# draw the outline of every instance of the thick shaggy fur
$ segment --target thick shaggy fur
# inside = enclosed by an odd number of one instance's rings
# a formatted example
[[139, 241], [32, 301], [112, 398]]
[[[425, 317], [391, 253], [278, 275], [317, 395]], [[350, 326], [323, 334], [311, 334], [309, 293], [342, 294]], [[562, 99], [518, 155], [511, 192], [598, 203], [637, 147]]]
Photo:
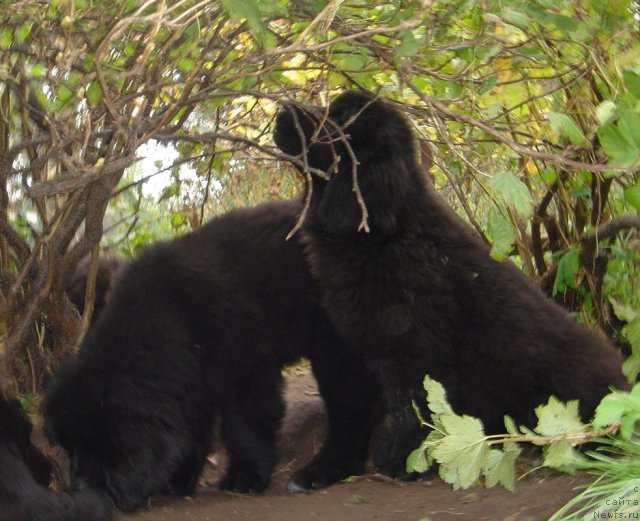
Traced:
[[0, 394], [0, 521], [106, 521], [111, 519], [111, 501], [105, 494], [87, 488], [69, 493], [55, 493], [47, 488], [50, 480], [51, 467], [49, 461], [30, 443], [31, 424], [22, 412], [18, 402], [6, 398]]
[[221, 416], [223, 441], [229, 453], [229, 465], [220, 488], [242, 492], [266, 489], [276, 458], [277, 434], [284, 410], [281, 394], [281, 367], [306, 355], [311, 359], [328, 411], [330, 426], [326, 445], [315, 461], [321, 461], [328, 480], [333, 481], [361, 471], [373, 419], [374, 386], [363, 369], [342, 346], [319, 304], [301, 247], [296, 240], [285, 241], [301, 210], [300, 201], [265, 204], [251, 209], [233, 211], [180, 238], [147, 247], [123, 269], [96, 324], [90, 330], [77, 356], [59, 371], [45, 401], [46, 432], [52, 441], [63, 446], [70, 454], [73, 478], [107, 490], [119, 508], [129, 512], [143, 505], [155, 493], [189, 494], [193, 491], [211, 445], [214, 417]]
[[[423, 438], [410, 402], [424, 403], [423, 378], [427, 373], [444, 384], [455, 411], [480, 417], [489, 432], [504, 432], [503, 415], [508, 413], [520, 424], [533, 425], [533, 409], [553, 395], [562, 400], [580, 399], [582, 415], [587, 419], [610, 386], [625, 387], [619, 353], [606, 340], [570, 318], [566, 312], [536, 289], [512, 263], [491, 260], [488, 247], [437, 195], [418, 164], [415, 142], [409, 123], [384, 100], [377, 100], [356, 91], [340, 95], [325, 112], [291, 107], [281, 111], [277, 119], [275, 141], [283, 151], [293, 155], [305, 153], [308, 166], [325, 172], [329, 180], [313, 176], [310, 211], [303, 227], [311, 266], [323, 290], [325, 307], [343, 339], [360, 352], [382, 383], [388, 409], [394, 420], [394, 437], [381, 461], [382, 469], [395, 476], [403, 476], [406, 456]], [[357, 230], [363, 216], [353, 189], [353, 157], [357, 158], [357, 181], [369, 215], [370, 234]], [[316, 135], [317, 121], [325, 123]], [[305, 482], [304, 469], [298, 479]]]

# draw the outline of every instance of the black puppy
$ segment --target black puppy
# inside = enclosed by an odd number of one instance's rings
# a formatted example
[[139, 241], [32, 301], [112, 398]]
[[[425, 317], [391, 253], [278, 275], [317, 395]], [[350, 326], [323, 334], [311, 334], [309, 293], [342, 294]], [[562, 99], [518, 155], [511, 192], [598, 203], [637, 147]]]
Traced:
[[[389, 103], [355, 91], [341, 94], [326, 110], [290, 107], [279, 112], [274, 139], [284, 153], [307, 156], [302, 163], [325, 174], [313, 176], [310, 210], [303, 227], [311, 267], [322, 289], [325, 307], [343, 339], [359, 352], [382, 383], [387, 409], [394, 420], [393, 438], [379, 464], [382, 470], [396, 477], [404, 477], [406, 456], [424, 438], [410, 402], [424, 403], [423, 379], [426, 374], [444, 383], [454, 410], [481, 418], [489, 432], [504, 432], [503, 415], [510, 415], [520, 424], [532, 425], [535, 421], [534, 409], [553, 395], [562, 400], [580, 399], [582, 415], [587, 419], [611, 385], [625, 388], [620, 355], [608, 341], [571, 319], [564, 310], [544, 296], [511, 262], [497, 262], [489, 256], [489, 249], [437, 194], [421, 170], [411, 126]], [[300, 471], [295, 479], [301, 488], [326, 480], [318, 467]], [[369, 232], [362, 231], [363, 211], [357, 199], [356, 182], [368, 213]]]
[[55, 493], [47, 488], [50, 480], [51, 466], [47, 458], [30, 443], [32, 425], [22, 412], [19, 403], [0, 394], [0, 521], [106, 521], [111, 519], [111, 501], [105, 494], [88, 488], [67, 493]]
[[107, 490], [119, 508], [128, 512], [140, 507], [155, 493], [192, 494], [211, 444], [214, 417], [221, 416], [223, 441], [229, 454], [229, 466], [220, 485], [223, 490], [262, 492], [268, 485], [276, 457], [277, 436], [283, 414], [281, 367], [304, 356], [310, 357], [328, 413], [329, 431], [326, 444], [312, 465], [321, 465], [330, 482], [362, 471], [375, 414], [376, 385], [355, 357], [343, 346], [317, 300], [315, 287], [297, 239], [284, 240], [297, 221], [302, 207], [299, 201], [266, 204], [222, 215], [191, 234], [147, 247], [121, 271], [99, 319], [88, 333], [77, 356], [58, 372], [45, 400], [45, 433], [69, 452], [73, 478]]

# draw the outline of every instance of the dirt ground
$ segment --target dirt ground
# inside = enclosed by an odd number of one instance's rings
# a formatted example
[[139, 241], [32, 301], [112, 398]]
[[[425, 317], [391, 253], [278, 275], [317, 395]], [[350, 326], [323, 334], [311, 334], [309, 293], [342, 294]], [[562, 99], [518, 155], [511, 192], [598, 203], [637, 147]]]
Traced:
[[[407, 483], [395, 482], [373, 474], [307, 494], [288, 494], [286, 486], [292, 471], [307, 461], [322, 439], [324, 416], [322, 402], [307, 368], [291, 370], [286, 379], [287, 416], [284, 424], [280, 463], [276, 471], [271, 488], [263, 495], [244, 495], [219, 492], [215, 485], [224, 467], [224, 453], [212, 456], [206, 468], [197, 495], [189, 498], [154, 498], [148, 508], [131, 515], [116, 513], [115, 521], [213, 521], [224, 520], [281, 521], [455, 521], [459, 520], [522, 521], [544, 521], [559, 507], [576, 494], [575, 488], [588, 481], [585, 476], [572, 477], [541, 470], [528, 473], [518, 484], [514, 494], [500, 488], [486, 489], [481, 487], [456, 491], [436, 477], [428, 481]], [[532, 461], [528, 469], [536, 465]]]

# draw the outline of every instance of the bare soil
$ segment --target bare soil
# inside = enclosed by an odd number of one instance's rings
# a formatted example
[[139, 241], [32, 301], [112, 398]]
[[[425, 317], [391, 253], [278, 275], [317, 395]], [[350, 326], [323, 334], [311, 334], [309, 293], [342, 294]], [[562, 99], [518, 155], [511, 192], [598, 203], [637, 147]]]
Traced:
[[588, 476], [566, 476], [544, 470], [525, 471], [535, 468], [535, 461], [527, 461], [522, 473], [527, 475], [518, 482], [515, 494], [498, 487], [490, 489], [480, 487], [456, 491], [436, 477], [423, 482], [395, 482], [373, 473], [320, 491], [292, 495], [287, 492], [287, 482], [293, 471], [308, 460], [321, 442], [325, 420], [322, 402], [308, 368], [297, 368], [288, 372], [286, 379], [287, 414], [283, 430], [280, 464], [277, 468], [270, 488], [264, 495], [242, 495], [217, 491], [216, 484], [224, 468], [224, 454], [221, 450], [210, 457], [196, 496], [187, 498], [153, 498], [148, 508], [131, 515], [116, 513], [115, 521], [197, 521], [238, 520], [267, 521], [451, 521], [455, 520], [526, 521], [543, 521], [576, 493], [576, 488], [588, 481]]

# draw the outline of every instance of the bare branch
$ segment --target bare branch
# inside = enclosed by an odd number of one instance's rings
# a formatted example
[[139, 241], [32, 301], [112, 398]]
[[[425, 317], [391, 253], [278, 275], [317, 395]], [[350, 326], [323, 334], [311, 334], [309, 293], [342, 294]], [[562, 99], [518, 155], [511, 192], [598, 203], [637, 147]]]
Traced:
[[135, 163], [139, 159], [134, 156], [124, 157], [116, 159], [103, 166], [76, 166], [69, 157], [63, 156], [61, 159], [67, 168], [69, 172], [74, 172], [75, 177], [67, 177], [38, 183], [27, 191], [31, 197], [48, 197], [56, 195], [65, 194], [85, 187], [97, 180], [101, 178], [115, 173], [121, 171]]

